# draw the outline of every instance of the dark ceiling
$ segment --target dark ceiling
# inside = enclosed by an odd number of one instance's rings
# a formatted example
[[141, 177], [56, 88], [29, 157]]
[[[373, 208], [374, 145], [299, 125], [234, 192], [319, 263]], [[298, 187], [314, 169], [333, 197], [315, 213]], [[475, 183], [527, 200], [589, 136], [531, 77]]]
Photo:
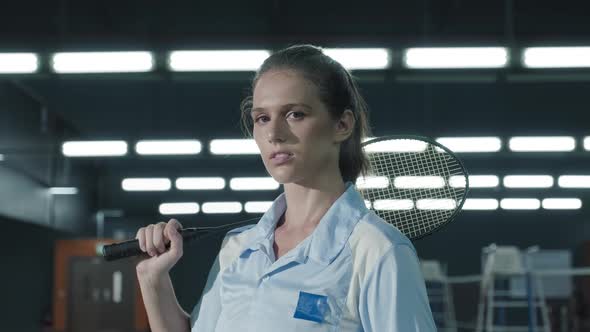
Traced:
[[88, 48], [135, 48], [162, 49], [190, 47], [283, 47], [286, 43], [311, 42], [329, 46], [396, 46], [403, 44], [450, 42], [462, 43], [509, 42], [511, 35], [516, 43], [572, 42], [586, 42], [590, 31], [588, 20], [590, 6], [587, 1], [537, 1], [533, 0], [505, 1], [425, 0], [411, 1], [229, 1], [61, 1], [21, 1], [4, 4], [0, 16], [0, 38], [3, 48], [43, 51]]

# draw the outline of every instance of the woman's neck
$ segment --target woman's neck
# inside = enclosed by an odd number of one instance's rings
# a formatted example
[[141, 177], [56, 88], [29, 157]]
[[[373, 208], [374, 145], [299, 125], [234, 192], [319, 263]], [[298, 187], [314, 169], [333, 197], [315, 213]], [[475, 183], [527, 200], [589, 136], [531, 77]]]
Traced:
[[295, 183], [284, 184], [284, 188], [287, 206], [282, 226], [285, 230], [302, 231], [312, 231], [319, 223], [321, 219], [332, 205], [342, 194], [345, 190], [345, 184], [340, 174], [334, 174], [338, 176], [331, 176], [319, 177], [318, 180], [313, 182], [313, 185], [303, 185]]

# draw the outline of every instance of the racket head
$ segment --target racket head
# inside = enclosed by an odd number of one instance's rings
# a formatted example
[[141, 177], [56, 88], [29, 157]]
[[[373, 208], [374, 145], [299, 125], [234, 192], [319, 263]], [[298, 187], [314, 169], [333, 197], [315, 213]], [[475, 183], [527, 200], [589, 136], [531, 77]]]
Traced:
[[[357, 179], [356, 188], [370, 204], [370, 208], [385, 221], [393, 225], [411, 240], [417, 240], [433, 233], [454, 220], [463, 207], [469, 190], [469, 180], [468, 173], [461, 159], [447, 147], [427, 137], [412, 135], [392, 135], [370, 139], [362, 144], [370, 165], [366, 175]], [[374, 181], [371, 185], [367, 180]]]

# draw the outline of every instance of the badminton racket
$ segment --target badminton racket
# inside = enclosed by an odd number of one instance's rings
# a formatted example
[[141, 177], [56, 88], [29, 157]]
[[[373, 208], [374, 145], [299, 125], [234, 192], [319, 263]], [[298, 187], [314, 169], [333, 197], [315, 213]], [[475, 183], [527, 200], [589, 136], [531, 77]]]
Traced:
[[[386, 136], [368, 140], [363, 143], [363, 148], [369, 160], [368, 171], [355, 182], [356, 188], [364, 197], [366, 205], [385, 221], [396, 227], [412, 241], [431, 234], [453, 220], [461, 210], [466, 198], [469, 187], [468, 174], [461, 160], [448, 148], [429, 138], [417, 136]], [[258, 222], [259, 218], [255, 218], [220, 226], [179, 229], [185, 243], [226, 232], [234, 228]], [[103, 246], [103, 257], [109, 261], [144, 254], [139, 247], [138, 239]]]

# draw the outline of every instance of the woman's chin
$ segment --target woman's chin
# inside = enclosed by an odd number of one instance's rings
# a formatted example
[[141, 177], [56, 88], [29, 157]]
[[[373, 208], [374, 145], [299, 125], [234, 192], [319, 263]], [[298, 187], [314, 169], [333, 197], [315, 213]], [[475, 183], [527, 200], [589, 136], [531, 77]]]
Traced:
[[279, 170], [276, 170], [271, 173], [270, 174], [275, 181], [282, 185], [285, 184], [294, 182], [298, 179], [293, 172], [283, 172]]

